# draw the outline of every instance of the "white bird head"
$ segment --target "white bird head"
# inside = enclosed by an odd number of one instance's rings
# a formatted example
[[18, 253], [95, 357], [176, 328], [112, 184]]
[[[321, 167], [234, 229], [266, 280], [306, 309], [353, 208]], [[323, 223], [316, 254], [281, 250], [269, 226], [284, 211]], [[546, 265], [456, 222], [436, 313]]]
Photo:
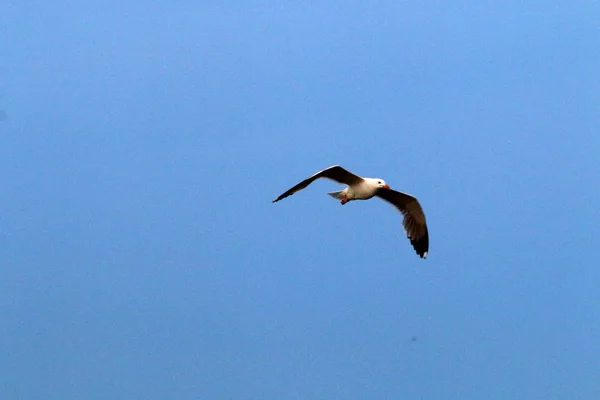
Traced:
[[386, 182], [382, 179], [378, 178], [374, 178], [373, 180], [377, 188], [381, 188], [390, 189], [390, 186], [386, 184]]

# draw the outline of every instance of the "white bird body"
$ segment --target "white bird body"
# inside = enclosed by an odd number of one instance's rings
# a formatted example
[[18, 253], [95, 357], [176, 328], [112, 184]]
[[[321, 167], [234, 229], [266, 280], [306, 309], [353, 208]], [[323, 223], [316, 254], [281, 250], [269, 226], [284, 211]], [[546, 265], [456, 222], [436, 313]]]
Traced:
[[349, 186], [342, 191], [329, 193], [333, 197], [338, 199], [359, 200], [366, 200], [370, 199], [376, 195], [379, 188], [387, 186], [383, 180], [374, 178], [363, 178], [363, 181], [353, 185]]
[[424, 213], [417, 199], [407, 194], [393, 190], [380, 178], [362, 178], [336, 165], [316, 173], [285, 192], [272, 202], [277, 202], [305, 188], [316, 179], [327, 178], [349, 186], [341, 191], [327, 193], [333, 197], [341, 200], [342, 205], [354, 200], [367, 200], [376, 196], [380, 197], [395, 206], [404, 216], [403, 225], [416, 252], [422, 258], [427, 258], [429, 243], [428, 230]]

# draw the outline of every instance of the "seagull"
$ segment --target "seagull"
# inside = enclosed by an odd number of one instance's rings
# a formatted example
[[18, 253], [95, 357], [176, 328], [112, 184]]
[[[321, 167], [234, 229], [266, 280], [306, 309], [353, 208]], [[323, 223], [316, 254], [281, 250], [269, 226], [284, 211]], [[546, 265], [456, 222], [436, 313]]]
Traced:
[[299, 183], [276, 198], [273, 203], [277, 202], [305, 188], [317, 179], [326, 178], [349, 186], [341, 191], [327, 193], [332, 197], [341, 201], [342, 206], [353, 200], [367, 200], [376, 196], [388, 202], [397, 208], [404, 215], [403, 226], [414, 249], [421, 258], [427, 258], [429, 247], [429, 238], [425, 215], [417, 199], [410, 195], [391, 189], [382, 178], [364, 178], [350, 172], [339, 165], [335, 165], [318, 172]]

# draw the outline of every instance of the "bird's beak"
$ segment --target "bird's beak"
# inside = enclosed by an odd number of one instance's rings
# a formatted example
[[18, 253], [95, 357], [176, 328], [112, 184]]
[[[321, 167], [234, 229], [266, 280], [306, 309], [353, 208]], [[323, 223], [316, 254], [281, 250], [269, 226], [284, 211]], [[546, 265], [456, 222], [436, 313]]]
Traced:
[[383, 186], [383, 188], [388, 189], [390, 189], [390, 186], [386, 184], [386, 185]]

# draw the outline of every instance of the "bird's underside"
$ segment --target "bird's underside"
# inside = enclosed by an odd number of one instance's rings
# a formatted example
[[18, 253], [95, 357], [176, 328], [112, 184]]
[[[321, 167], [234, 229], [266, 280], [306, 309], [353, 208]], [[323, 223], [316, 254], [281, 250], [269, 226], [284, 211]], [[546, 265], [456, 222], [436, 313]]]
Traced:
[[320, 171], [291, 188], [272, 201], [277, 202], [305, 188], [317, 179], [326, 178], [349, 186], [345, 190], [328, 194], [340, 200], [342, 205], [354, 200], [365, 200], [377, 196], [391, 204], [399, 210], [404, 217], [403, 226], [412, 245], [418, 255], [422, 258], [427, 258], [429, 246], [429, 238], [425, 215], [417, 199], [407, 194], [393, 190], [382, 179], [363, 178], [348, 171], [340, 166], [336, 165]]

